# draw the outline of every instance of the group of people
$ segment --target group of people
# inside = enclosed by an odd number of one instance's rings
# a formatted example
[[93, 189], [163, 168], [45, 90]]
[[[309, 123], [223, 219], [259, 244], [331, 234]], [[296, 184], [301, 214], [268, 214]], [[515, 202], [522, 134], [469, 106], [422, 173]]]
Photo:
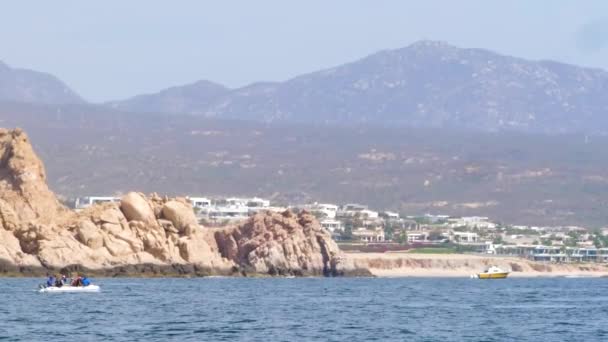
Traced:
[[90, 281], [86, 275], [81, 276], [77, 276], [70, 281], [66, 276], [62, 274], [61, 276], [50, 274], [47, 279], [46, 284], [47, 287], [61, 287], [68, 284], [72, 286], [86, 286], [90, 285]]

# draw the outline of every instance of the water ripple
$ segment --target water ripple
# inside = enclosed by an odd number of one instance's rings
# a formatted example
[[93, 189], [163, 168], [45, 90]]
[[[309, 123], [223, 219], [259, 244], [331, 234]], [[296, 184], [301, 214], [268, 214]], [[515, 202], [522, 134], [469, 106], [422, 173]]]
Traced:
[[315, 278], [287, 279], [200, 278], [196, 279], [101, 279], [102, 292], [97, 294], [40, 294], [34, 291], [40, 279], [0, 279], [0, 340], [29, 341], [52, 339], [72, 340], [155, 341], [305, 341], [510, 341], [568, 340], [605, 341], [608, 336], [607, 282], [603, 279], [509, 279], [498, 282], [476, 282], [466, 279], [375, 279], [357, 278], [319, 279]]

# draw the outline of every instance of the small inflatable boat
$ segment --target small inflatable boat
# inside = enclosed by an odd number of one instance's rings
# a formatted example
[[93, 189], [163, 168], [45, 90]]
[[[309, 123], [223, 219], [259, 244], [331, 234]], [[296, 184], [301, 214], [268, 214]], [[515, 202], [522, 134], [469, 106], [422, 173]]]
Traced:
[[60, 287], [53, 286], [47, 287], [43, 287], [39, 289], [39, 292], [43, 293], [44, 292], [54, 292], [52, 293], [59, 292], [99, 292], [101, 288], [97, 285], [79, 286], [64, 285]]

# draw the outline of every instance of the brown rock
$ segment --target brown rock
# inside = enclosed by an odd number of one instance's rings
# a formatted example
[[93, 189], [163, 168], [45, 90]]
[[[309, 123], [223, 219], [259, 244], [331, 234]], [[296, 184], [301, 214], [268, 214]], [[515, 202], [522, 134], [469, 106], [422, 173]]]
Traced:
[[47, 187], [45, 170], [42, 163], [34, 152], [26, 134], [21, 129], [10, 130], [2, 129], [0, 133], [0, 198], [4, 203], [0, 209], [4, 216], [9, 206], [19, 221], [29, 221], [36, 220], [47, 223], [58, 219], [58, 216], [65, 214], [68, 210], [60, 204], [54, 194]]
[[189, 224], [194, 227], [198, 227], [198, 222], [191, 206], [182, 202], [173, 200], [165, 203], [162, 209], [162, 216], [166, 219], [172, 222], [175, 228], [180, 232], [184, 232], [184, 231]]
[[152, 225], [156, 224], [156, 218], [152, 209], [150, 205], [142, 195], [134, 192], [130, 192], [121, 198], [121, 203], [120, 208], [123, 213], [125, 217], [128, 221], [141, 221], [147, 224]]
[[97, 249], [103, 247], [104, 243], [104, 239], [98, 227], [90, 221], [82, 221], [79, 225], [77, 229], [77, 236], [78, 240], [89, 247], [93, 249]]
[[304, 212], [299, 214], [262, 212], [257, 214], [247, 221], [230, 231], [215, 233], [217, 243], [222, 256], [240, 265], [245, 265], [260, 273], [310, 275], [337, 275], [350, 271], [349, 266], [339, 262], [342, 257], [342, 253], [326, 231], [320, 228], [319, 224], [311, 214]]

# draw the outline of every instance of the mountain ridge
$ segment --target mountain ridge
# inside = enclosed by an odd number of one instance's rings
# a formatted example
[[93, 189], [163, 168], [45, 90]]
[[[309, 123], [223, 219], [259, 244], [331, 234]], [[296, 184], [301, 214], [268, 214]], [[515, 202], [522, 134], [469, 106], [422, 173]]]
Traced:
[[[444, 42], [432, 41], [419, 41], [402, 48], [383, 50], [351, 62], [296, 76], [282, 82], [255, 82], [245, 86], [232, 89], [213, 81], [202, 80], [181, 86], [175, 86], [152, 93], [96, 105], [123, 112], [196, 115], [211, 118], [271, 122], [322, 124], [373, 124], [486, 131], [517, 131], [533, 133], [575, 133], [608, 134], [608, 98], [604, 95], [608, 89], [608, 72], [602, 69], [582, 67], [549, 60], [531, 60], [499, 54], [489, 50], [477, 48], [460, 48]], [[9, 102], [22, 102], [46, 105], [88, 103], [53, 75], [23, 69], [14, 69], [2, 63], [0, 67], [0, 107]]]
[[604, 99], [603, 92], [608, 89], [608, 72], [595, 68], [586, 68], [549, 60], [534, 61], [500, 54], [488, 50], [476, 48], [462, 49], [443, 42], [419, 41], [401, 49], [383, 50], [352, 62], [294, 77], [283, 82], [261, 82], [230, 90], [215, 97], [206, 97], [204, 106], [164, 110], [159, 112], [178, 114], [194, 114], [227, 119], [245, 119], [269, 122], [278, 121], [320, 123], [370, 122], [416, 126], [477, 129], [486, 131], [509, 130], [556, 133], [577, 131], [608, 132], [608, 118], [603, 114], [608, 108], [608, 100]]
[[49, 73], [20, 68], [13, 68], [0, 60], [0, 102], [17, 102], [47, 104], [84, 104], [86, 101], [65, 83], [55, 76]]

